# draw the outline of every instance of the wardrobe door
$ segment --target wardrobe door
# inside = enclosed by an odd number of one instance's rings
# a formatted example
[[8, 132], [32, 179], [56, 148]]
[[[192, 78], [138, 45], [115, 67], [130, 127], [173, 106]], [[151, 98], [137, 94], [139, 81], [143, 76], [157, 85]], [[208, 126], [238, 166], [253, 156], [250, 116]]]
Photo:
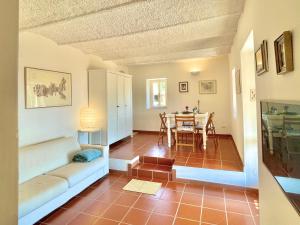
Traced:
[[124, 89], [124, 76], [120, 75], [118, 75], [117, 78], [117, 102], [118, 100], [117, 108], [118, 128], [118, 141], [126, 136], [126, 122], [125, 109], [124, 104], [125, 106]]
[[132, 135], [133, 126], [132, 115], [132, 78], [130, 77], [124, 77], [124, 90], [125, 104], [124, 103], [125, 110], [125, 118], [126, 116], [125, 125], [125, 136], [129, 136]]
[[118, 133], [118, 94], [117, 89], [118, 85], [118, 75], [117, 75], [113, 73], [108, 73], [107, 76], [107, 132], [108, 144], [111, 144], [119, 140]]

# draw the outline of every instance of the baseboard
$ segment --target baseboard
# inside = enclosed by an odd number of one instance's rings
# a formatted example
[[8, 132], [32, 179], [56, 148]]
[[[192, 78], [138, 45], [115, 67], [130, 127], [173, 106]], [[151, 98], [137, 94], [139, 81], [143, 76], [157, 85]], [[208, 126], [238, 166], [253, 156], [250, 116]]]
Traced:
[[133, 132], [141, 133], [150, 134], [159, 134], [159, 131], [155, 131], [141, 130], [133, 130]]
[[242, 160], [240, 155], [236, 144], [232, 136], [232, 141], [234, 145], [234, 147], [237, 153], [239, 158], [243, 165], [244, 168], [244, 164], [243, 160]]
[[[159, 134], [159, 131], [155, 131], [143, 130], [133, 130], [133, 132], [141, 133], [150, 134]], [[216, 136], [224, 138], [232, 138], [232, 135], [230, 134], [216, 134]], [[210, 136], [209, 134], [208, 137]]]
[[[232, 138], [232, 135], [230, 134], [216, 134], [217, 137], [228, 138]], [[209, 134], [208, 137], [210, 136]]]

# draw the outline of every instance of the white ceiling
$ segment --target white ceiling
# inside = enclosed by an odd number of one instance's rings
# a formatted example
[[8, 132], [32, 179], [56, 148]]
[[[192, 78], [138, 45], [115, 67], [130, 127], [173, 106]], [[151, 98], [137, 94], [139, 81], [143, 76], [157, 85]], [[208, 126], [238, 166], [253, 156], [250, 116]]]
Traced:
[[95, 54], [106, 60], [111, 60], [117, 63], [127, 65], [163, 62], [181, 59], [207, 57], [228, 54], [237, 28], [239, 18], [243, 8], [244, 0], [20, 0], [20, 30], [36, 33], [51, 39], [60, 45], [70, 45], [90, 54]]

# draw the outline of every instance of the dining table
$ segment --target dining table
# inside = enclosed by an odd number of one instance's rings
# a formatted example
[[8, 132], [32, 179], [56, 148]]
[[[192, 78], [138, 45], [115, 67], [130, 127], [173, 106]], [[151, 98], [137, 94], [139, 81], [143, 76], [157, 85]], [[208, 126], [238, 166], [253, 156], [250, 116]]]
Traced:
[[207, 144], [207, 135], [204, 129], [205, 129], [206, 125], [208, 120], [209, 114], [208, 112], [204, 113], [188, 113], [190, 114], [184, 113], [168, 113], [166, 114], [167, 130], [168, 143], [168, 147], [171, 147], [171, 128], [172, 126], [175, 122], [175, 115], [180, 116], [189, 116], [193, 115], [195, 116], [195, 120], [198, 125], [203, 128], [202, 136], [203, 140], [203, 149], [206, 150]]

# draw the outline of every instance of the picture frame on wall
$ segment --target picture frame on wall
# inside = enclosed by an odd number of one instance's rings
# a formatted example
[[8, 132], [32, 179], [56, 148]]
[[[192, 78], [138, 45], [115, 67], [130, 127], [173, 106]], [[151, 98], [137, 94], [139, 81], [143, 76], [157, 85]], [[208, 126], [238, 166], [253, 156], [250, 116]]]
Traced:
[[41, 69], [29, 67], [24, 67], [25, 83], [25, 109], [44, 108], [53, 107], [72, 106], [72, 74], [70, 73]]
[[199, 94], [216, 94], [217, 92], [217, 81], [215, 80], [200, 80], [199, 83]]
[[262, 43], [256, 52], [255, 53], [256, 70], [256, 74], [259, 75], [260, 75], [268, 71], [268, 50], [267, 41], [265, 40], [264, 39]]
[[188, 82], [186, 81], [182, 82], [179, 82], [179, 92], [181, 93], [188, 92]]
[[293, 57], [293, 51], [292, 36], [292, 32], [290, 31], [285, 31], [284, 33], [277, 38], [274, 42], [274, 46], [276, 63], [276, 68], [277, 74], [284, 74], [286, 73], [294, 70]]

